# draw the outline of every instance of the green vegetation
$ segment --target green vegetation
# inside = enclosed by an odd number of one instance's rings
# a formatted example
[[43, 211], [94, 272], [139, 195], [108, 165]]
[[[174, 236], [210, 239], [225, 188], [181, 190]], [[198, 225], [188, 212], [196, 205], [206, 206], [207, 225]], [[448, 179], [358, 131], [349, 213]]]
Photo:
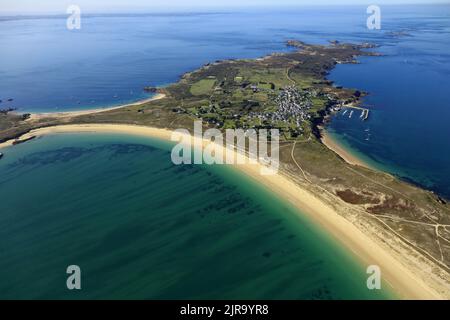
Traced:
[[215, 83], [215, 79], [211, 79], [209, 78], [207, 79], [203, 79], [193, 84], [190, 89], [191, 93], [196, 96], [205, 95], [211, 94], [212, 91]]

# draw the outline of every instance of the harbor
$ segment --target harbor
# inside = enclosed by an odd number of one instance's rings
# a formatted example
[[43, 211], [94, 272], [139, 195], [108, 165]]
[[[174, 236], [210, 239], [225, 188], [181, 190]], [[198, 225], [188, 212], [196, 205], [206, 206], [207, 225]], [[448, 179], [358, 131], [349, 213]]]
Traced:
[[[360, 117], [363, 121], [367, 121], [369, 119], [370, 111], [368, 108], [366, 108], [358, 106], [351, 105], [347, 105], [343, 107], [343, 109], [342, 116], [346, 116], [348, 112], [349, 112], [349, 116], [347, 116], [351, 119], [355, 111], [361, 111]], [[349, 111], [349, 109], [351, 109], [350, 112]]]

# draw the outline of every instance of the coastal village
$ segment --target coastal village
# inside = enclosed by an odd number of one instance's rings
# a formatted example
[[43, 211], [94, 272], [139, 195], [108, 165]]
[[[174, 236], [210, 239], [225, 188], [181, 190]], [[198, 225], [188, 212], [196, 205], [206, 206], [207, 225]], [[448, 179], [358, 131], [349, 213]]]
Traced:
[[[291, 61], [286, 61], [286, 55], [274, 55], [253, 62], [242, 60], [219, 61], [204, 66], [196, 72], [185, 74], [180, 83], [160, 90], [172, 97], [180, 98], [183, 103], [174, 107], [172, 112], [193, 116], [201, 119], [209, 125], [225, 129], [232, 128], [255, 129], [279, 129], [286, 139], [294, 139], [312, 133], [319, 137], [316, 125], [323, 121], [327, 115], [348, 109], [361, 111], [361, 119], [365, 121], [369, 118], [369, 110], [360, 106], [364, 94], [359, 91], [333, 87], [331, 82], [327, 80], [317, 81], [295, 79], [298, 72], [304, 72], [305, 64], [296, 59], [310, 58], [314, 54], [308, 51], [312, 48], [296, 42], [288, 42], [291, 46], [305, 49], [301, 54], [294, 53]], [[315, 65], [313, 69], [306, 72], [316, 73], [321, 68], [320, 74], [326, 74], [333, 65], [345, 61], [353, 61], [353, 54], [350, 58], [335, 59], [333, 64], [326, 63], [319, 67]], [[199, 101], [201, 106], [192, 104], [189, 100]], [[279, 68], [278, 63], [287, 66]], [[148, 88], [154, 92], [157, 88]], [[351, 50], [355, 50], [359, 47], [352, 47]], [[339, 44], [333, 44], [333, 49]], [[185, 86], [189, 82], [189, 89]]]

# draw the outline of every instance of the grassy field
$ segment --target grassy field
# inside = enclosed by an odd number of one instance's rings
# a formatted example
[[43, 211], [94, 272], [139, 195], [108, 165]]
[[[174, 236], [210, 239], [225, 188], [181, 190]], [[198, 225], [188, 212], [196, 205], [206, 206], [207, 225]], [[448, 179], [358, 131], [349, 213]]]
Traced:
[[214, 79], [202, 79], [191, 85], [190, 92], [195, 96], [208, 95], [212, 93], [216, 80]]

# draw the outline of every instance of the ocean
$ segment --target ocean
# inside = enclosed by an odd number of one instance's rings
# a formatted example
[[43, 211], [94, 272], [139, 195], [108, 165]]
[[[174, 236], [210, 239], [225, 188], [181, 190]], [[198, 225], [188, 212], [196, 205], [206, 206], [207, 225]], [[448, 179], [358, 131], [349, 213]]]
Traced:
[[[365, 268], [304, 217], [264, 189], [230, 169], [219, 167], [173, 167], [167, 160], [167, 145], [158, 141], [114, 135], [65, 135], [47, 137], [5, 150], [5, 156], [0, 162], [0, 191], [3, 199], [0, 217], [0, 297], [41, 298], [248, 298], [334, 298], [384, 298], [390, 295], [385, 291], [377, 293], [367, 291]], [[270, 53], [288, 51], [284, 43], [291, 38], [324, 45], [330, 40], [378, 43], [383, 57], [360, 58], [360, 65], [340, 65], [328, 76], [338, 84], [371, 92], [364, 102], [372, 111], [368, 121], [336, 115], [327, 128], [334, 138], [374, 166], [450, 198], [450, 148], [448, 118], [450, 114], [450, 96], [447, 92], [450, 78], [449, 5], [433, 6], [382, 6], [382, 30], [367, 30], [365, 7], [314, 7], [279, 9], [239, 9], [220, 12], [101, 15], [82, 15], [82, 30], [66, 30], [66, 17], [0, 17], [2, 48], [0, 52], [0, 108], [14, 107], [23, 112], [51, 112], [105, 107], [139, 100], [148, 96], [142, 89], [146, 86], [163, 86], [176, 81], [182, 74], [219, 59], [259, 57]], [[79, 264], [83, 272], [84, 290], [74, 294], [65, 288], [65, 268], [70, 264]]]
[[339, 65], [329, 78], [344, 87], [357, 88], [370, 92], [364, 101], [371, 111], [369, 122], [359, 120], [359, 113], [351, 119], [341, 113], [332, 119], [329, 129], [333, 136], [357, 156], [366, 160], [371, 166], [391, 173], [435, 192], [450, 200], [450, 127], [448, 123], [450, 115], [450, 4], [439, 11], [430, 9], [415, 14], [412, 10], [400, 15], [396, 23], [392, 23], [392, 29], [403, 30], [407, 33], [392, 43], [388, 40], [376, 41], [383, 46], [377, 50], [386, 56], [379, 58], [360, 58], [361, 65]]
[[365, 102], [372, 109], [370, 121], [361, 123], [356, 116], [352, 121], [337, 115], [329, 127], [329, 131], [339, 142], [374, 166], [432, 190], [450, 199], [450, 138], [450, 128], [446, 122], [450, 115], [450, 95], [447, 90], [450, 79], [450, 4], [443, 5], [400, 6], [381, 6], [381, 30], [369, 30], [366, 25], [368, 14], [363, 6], [232, 9], [183, 13], [118, 14], [114, 15], [82, 14], [82, 29], [69, 31], [66, 27], [66, 16], [0, 17], [2, 48], [0, 52], [0, 108], [12, 107], [25, 112], [77, 110], [118, 105], [139, 100], [150, 96], [143, 91], [144, 86], [163, 86], [177, 81], [182, 74], [195, 69], [206, 63], [221, 59], [238, 58], [255, 58], [274, 52], [286, 51], [285, 42], [292, 38], [311, 43], [324, 44], [333, 39], [350, 42], [373, 42], [382, 46], [378, 49], [385, 57], [360, 58], [361, 65], [340, 65], [329, 75], [337, 84], [364, 90], [370, 93]]
[[[2, 196], [0, 224], [0, 299], [321, 299], [385, 299], [393, 296], [387, 284], [383, 283], [381, 291], [368, 291], [366, 268], [324, 232], [295, 209], [252, 180], [225, 166], [174, 166], [170, 160], [171, 145], [167, 142], [142, 137], [108, 134], [57, 134], [43, 137], [5, 150], [6, 157], [0, 161], [0, 192]], [[66, 268], [75, 264], [81, 268], [81, 290], [69, 291], [66, 286]]]

